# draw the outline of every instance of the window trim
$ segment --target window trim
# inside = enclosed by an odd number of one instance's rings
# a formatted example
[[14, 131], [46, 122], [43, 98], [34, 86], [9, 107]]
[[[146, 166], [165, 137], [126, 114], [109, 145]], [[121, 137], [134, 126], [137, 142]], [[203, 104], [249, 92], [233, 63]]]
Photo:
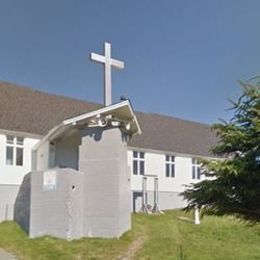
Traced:
[[176, 177], [175, 166], [175, 161], [176, 157], [173, 155], [166, 154], [165, 157], [165, 177], [168, 178], [174, 178]]
[[192, 179], [195, 180], [201, 180], [201, 164], [199, 163], [197, 158], [192, 158]]
[[[136, 176], [141, 176], [145, 175], [145, 152], [141, 151], [133, 150], [132, 154], [133, 162], [132, 166], [133, 166], [132, 174]], [[143, 171], [141, 174], [141, 169], [143, 169]]]
[[[24, 165], [24, 137], [20, 136], [6, 135], [6, 141], [5, 158], [5, 164], [6, 166], [10, 166], [23, 167]], [[7, 157], [7, 148], [12, 148], [12, 162], [11, 164], [7, 163], [8, 158]], [[20, 164], [17, 163], [18, 158], [17, 156], [18, 152], [16, 151], [19, 149], [21, 149], [22, 153], [22, 163]], [[9, 142], [8, 139], [10, 140], [12, 137], [12, 142]]]

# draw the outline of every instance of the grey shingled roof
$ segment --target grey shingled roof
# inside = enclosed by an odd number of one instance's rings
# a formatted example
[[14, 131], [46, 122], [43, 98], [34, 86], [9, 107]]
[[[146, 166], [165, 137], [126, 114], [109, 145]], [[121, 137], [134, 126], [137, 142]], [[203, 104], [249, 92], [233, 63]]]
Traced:
[[131, 141], [129, 145], [135, 147], [165, 151], [170, 151], [183, 154], [192, 155], [213, 156], [209, 154], [209, 150], [213, 145], [217, 143], [217, 138], [214, 132], [212, 131], [210, 126], [205, 124], [184, 120], [172, 117], [155, 114], [141, 113], [137, 113], [137, 117], [141, 127], [143, 133], [141, 136], [137, 136]]
[[[4, 82], [0, 82], [0, 129], [18, 131], [40, 135], [44, 135], [52, 128], [65, 119], [99, 108], [101, 106], [94, 103], [82, 101], [75, 99], [50, 94]], [[161, 115], [145, 113], [136, 113], [139, 122], [143, 133], [141, 136], [134, 137], [128, 146], [164, 151], [170, 151], [185, 154], [191, 154], [205, 156], [209, 156], [209, 148], [217, 142], [217, 138], [211, 130], [210, 126], [203, 124]]]

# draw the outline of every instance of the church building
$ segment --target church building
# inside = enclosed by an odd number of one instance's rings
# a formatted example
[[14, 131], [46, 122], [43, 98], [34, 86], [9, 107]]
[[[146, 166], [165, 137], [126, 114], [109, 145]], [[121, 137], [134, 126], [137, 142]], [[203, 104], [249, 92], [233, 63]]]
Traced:
[[111, 80], [111, 68], [124, 69], [124, 62], [111, 58], [111, 44], [105, 43], [103, 56], [91, 52], [91, 60], [102, 63], [105, 70], [104, 105], [89, 102], [51, 94], [5, 82], [0, 82], [0, 221], [15, 219], [32, 238], [46, 234], [64, 238], [97, 237], [118, 237], [131, 227], [130, 212], [159, 212], [165, 209], [181, 208], [187, 204], [180, 195], [187, 184], [200, 181], [204, 178], [201, 174], [197, 158], [211, 158], [210, 149], [217, 141], [216, 135], [208, 125], [151, 113], [135, 112], [129, 100], [112, 101]]
[[[131, 174], [130, 178], [132, 197], [132, 210], [137, 212], [141, 210], [142, 204], [142, 182], [145, 175], [158, 177], [158, 202], [160, 210], [184, 207], [185, 203], [178, 194], [184, 190], [184, 185], [199, 181], [204, 177], [200, 175], [200, 168], [197, 162], [197, 157], [211, 158], [209, 151], [212, 145], [216, 144], [217, 138], [209, 125], [157, 114], [136, 112], [136, 116], [143, 134], [133, 136], [127, 145], [128, 164]], [[32, 151], [51, 130], [65, 120], [103, 107], [101, 105], [88, 102], [51, 94], [1, 81], [0, 86], [0, 202], [0, 221], [13, 219], [15, 200], [24, 176], [33, 169]], [[148, 204], [154, 205], [154, 178], [147, 177]], [[71, 159], [66, 159], [66, 158], [53, 167], [68, 167], [75, 168]], [[64, 143], [62, 149], [66, 150], [66, 146], [70, 145], [69, 141]], [[53, 148], [49, 147], [51, 153]]]

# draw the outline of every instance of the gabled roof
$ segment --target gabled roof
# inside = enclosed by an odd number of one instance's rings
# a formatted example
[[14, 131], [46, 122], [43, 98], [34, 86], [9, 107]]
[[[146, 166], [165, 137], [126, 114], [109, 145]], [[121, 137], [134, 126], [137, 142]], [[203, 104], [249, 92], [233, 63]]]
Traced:
[[114, 121], [120, 123], [124, 122], [129, 124], [129, 129], [127, 130], [130, 135], [133, 136], [137, 134], [141, 134], [141, 129], [140, 127], [129, 100], [125, 100], [111, 105], [109, 106], [103, 107], [96, 110], [79, 115], [63, 121], [64, 126], [65, 125], [76, 124], [90, 124], [88, 123], [92, 121], [96, 121], [97, 117], [102, 117], [106, 118], [109, 117], [107, 120], [110, 118], [110, 121]]
[[64, 120], [83, 113], [94, 110], [101, 107], [101, 105], [89, 102], [86, 102], [70, 98], [49, 94], [28, 88], [4, 82], [0, 82], [0, 129], [5, 129], [30, 133], [40, 135], [45, 135], [52, 128], [60, 123]]
[[[133, 111], [130, 102], [127, 100], [109, 106], [103, 107], [93, 111], [89, 112], [67, 119], [63, 121], [58, 125], [53, 128], [45, 135], [41, 141], [36, 144], [33, 148], [34, 151], [43, 143], [47, 140], [52, 141], [65, 135], [67, 131], [72, 129], [84, 127], [103, 127], [107, 125], [99, 126], [97, 121], [101, 118], [111, 122], [117, 123], [120, 128], [123, 122], [124, 131], [128, 133], [131, 137], [137, 134], [141, 134], [141, 130], [139, 124]], [[127, 122], [129, 125], [129, 129], [124, 128]]]
[[[45, 135], [53, 128], [65, 120], [97, 109], [102, 107], [101, 105], [46, 93], [4, 82], [0, 82], [0, 129], [23, 132], [40, 135]], [[142, 135], [134, 137], [129, 144], [130, 147], [134, 147], [185, 154], [204, 156], [210, 156], [209, 150], [212, 145], [216, 144], [217, 140], [215, 133], [211, 131], [210, 125], [208, 125], [161, 115], [146, 113], [135, 113], [142, 130]]]

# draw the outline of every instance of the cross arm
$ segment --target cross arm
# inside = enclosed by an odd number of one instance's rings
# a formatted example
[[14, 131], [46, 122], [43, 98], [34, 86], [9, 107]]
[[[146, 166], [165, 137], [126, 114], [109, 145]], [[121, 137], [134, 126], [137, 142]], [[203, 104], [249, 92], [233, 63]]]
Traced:
[[[97, 62], [104, 63], [106, 62], [105, 56], [100, 55], [95, 53], [91, 53], [90, 55], [90, 59]], [[114, 67], [118, 69], [124, 69], [124, 62], [119, 60], [113, 59], [111, 57], [110, 62], [110, 64]]]
[[111, 59], [111, 65], [118, 69], [124, 69], [124, 62], [119, 60]]
[[95, 53], [91, 53], [90, 55], [90, 59], [97, 62], [105, 63], [105, 57], [101, 55]]

